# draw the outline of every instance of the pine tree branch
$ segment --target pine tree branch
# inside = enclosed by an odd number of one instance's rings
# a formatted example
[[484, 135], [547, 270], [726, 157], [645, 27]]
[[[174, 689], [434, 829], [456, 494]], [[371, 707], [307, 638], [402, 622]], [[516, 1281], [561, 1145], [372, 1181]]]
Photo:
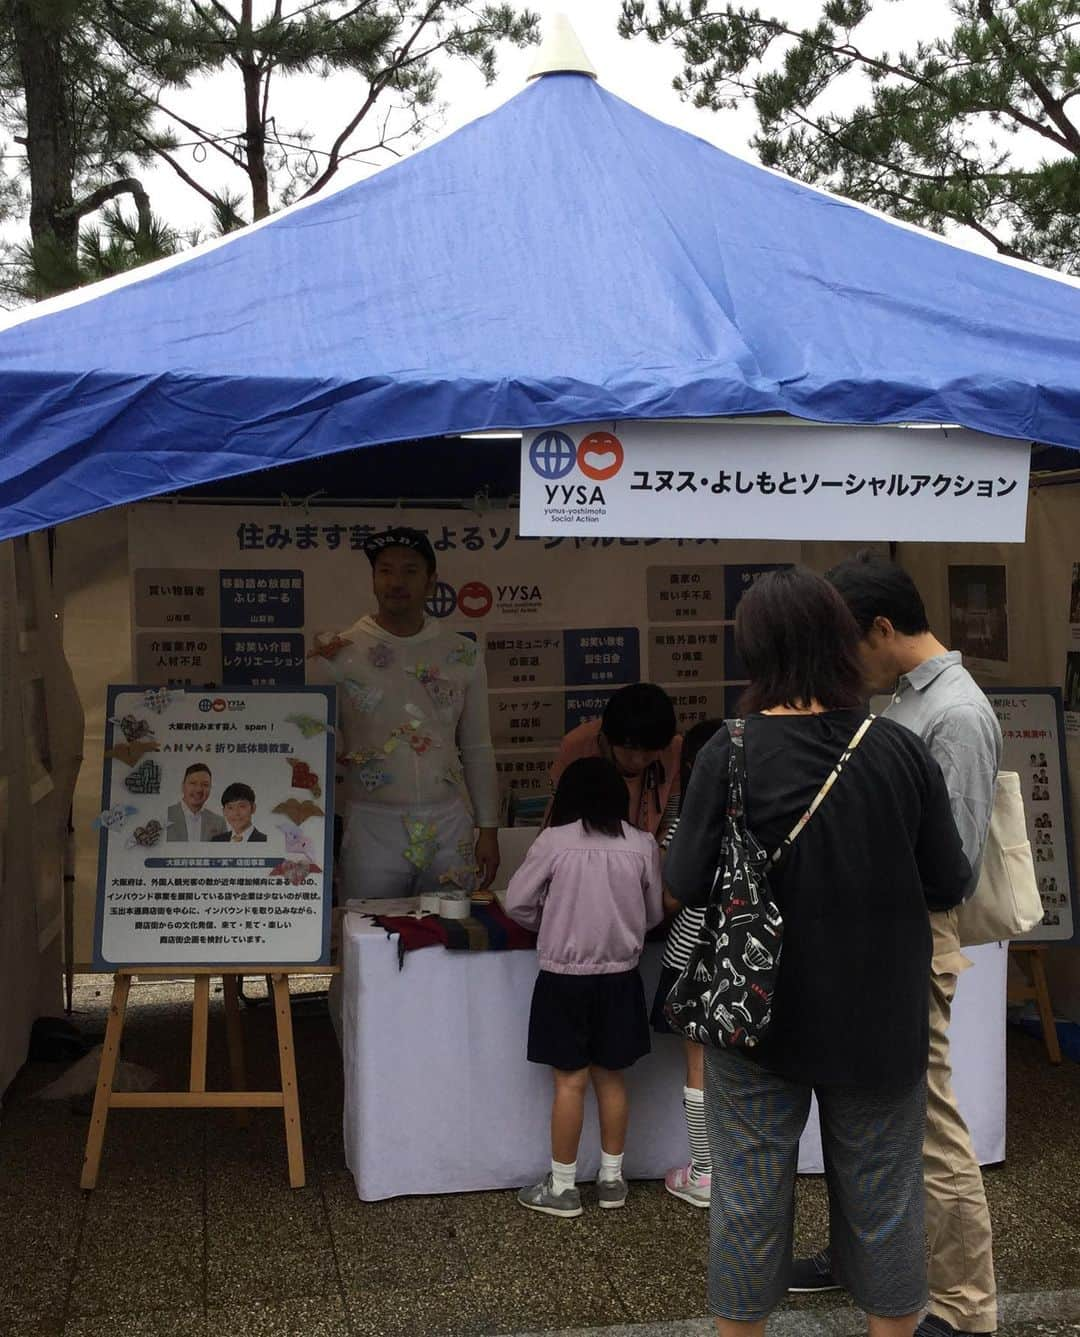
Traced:
[[300, 198], [304, 199], [318, 192], [336, 173], [340, 164], [342, 150], [349, 139], [384, 90], [394, 73], [414, 63], [423, 56], [410, 56], [411, 50], [422, 32], [436, 16], [443, 0], [432, 0], [423, 16], [419, 18], [414, 29], [402, 47], [398, 49], [391, 64], [371, 80], [368, 94], [358, 111], [339, 134], [331, 147], [327, 166]]
[[978, 0], [977, 7], [980, 15], [1012, 58], [1014, 67], [1031, 89], [1051, 120], [1059, 128], [1060, 136], [1051, 136], [1076, 155], [1080, 155], [1080, 132], [1063, 113], [1061, 104], [1053, 96], [1043, 79], [1030, 68], [994, 11], [990, 0]]
[[[969, 227], [991, 243], [999, 253], [1015, 259], [1028, 259], [1024, 255], [1001, 239], [988, 228], [971, 217], [957, 213], [942, 211], [942, 215], [963, 226]], [[894, 204], [905, 205], [920, 216], [925, 216], [926, 210], [923, 202], [905, 194], [904, 192], [886, 187], [881, 187], [881, 193]]]
[[149, 197], [141, 182], [137, 178], [124, 177], [100, 187], [62, 211], [63, 215], [77, 220], [100, 209], [102, 205], [125, 194], [131, 195], [137, 210], [139, 232], [149, 233], [153, 222]]
[[[890, 74], [936, 95], [940, 91], [938, 83], [919, 75], [913, 70], [870, 55], [850, 42], [841, 44], [825, 42], [815, 38], [807, 31], [792, 28], [777, 20], [762, 18], [756, 15], [741, 15], [742, 20], [748, 27], [764, 29], [776, 36], [792, 37], [817, 52], [844, 58], [855, 63], [883, 74]], [[1001, 112], [1019, 124], [1071, 152], [1080, 153], [1080, 136], [1065, 117], [1059, 117], [1068, 129], [1059, 134], [1010, 103], [999, 105], [975, 103], [969, 108], [973, 112]], [[989, 0], [978, 0], [980, 12], [985, 18], [987, 13], [994, 17]], [[1041, 85], [1052, 106], [1056, 105], [1046, 86]], [[1056, 124], [1061, 123], [1048, 106], [1047, 111]], [[1038, 90], [1029, 78], [1029, 84], [1039, 97]], [[731, 80], [744, 91], [745, 87]]]
[[[243, 164], [238, 162], [231, 152], [222, 147], [218, 139], [210, 135], [198, 126], [171, 110], [159, 101], [147, 97], [148, 101], [197, 136], [203, 144], [216, 150], [233, 166], [243, 170]], [[229, 136], [230, 142], [234, 142], [234, 137]]]
[[1017, 259], [1027, 259], [1022, 253], [1003, 241], [987, 228], [971, 217], [953, 216], [955, 220], [970, 228], [992, 244], [1000, 254]]
[[[912, 166], [878, 158], [861, 148], [854, 147], [847, 143], [841, 133], [805, 114], [793, 109], [791, 114], [793, 118], [817, 134], [833, 143], [846, 155], [902, 177], [915, 181], [923, 181], [933, 184], [961, 180], [966, 183], [982, 180], [995, 180], [1000, 178], [1000, 173], [982, 171], [975, 162], [959, 158], [960, 165], [963, 170], [949, 173], [921, 171]], [[1032, 177], [1035, 173], [1013, 173], [1017, 177]]]
[[[236, 30], [239, 26], [236, 18], [220, 0], [210, 0], [211, 6], [227, 24]], [[191, 0], [192, 7], [203, 21], [209, 23], [209, 19], [198, 0]]]
[[165, 149], [144, 136], [140, 136], [140, 140], [158, 156], [166, 162], [182, 180], [213, 206], [217, 206], [218, 198], [214, 194], [203, 186]]

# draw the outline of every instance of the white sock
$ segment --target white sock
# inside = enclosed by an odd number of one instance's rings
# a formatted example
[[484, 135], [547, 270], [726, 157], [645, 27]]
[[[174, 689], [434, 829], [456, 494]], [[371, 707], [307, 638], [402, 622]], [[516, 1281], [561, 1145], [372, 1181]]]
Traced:
[[576, 1162], [562, 1163], [552, 1159], [551, 1163], [552, 1185], [553, 1191], [557, 1194], [575, 1188], [577, 1167]]
[[601, 1150], [601, 1161], [598, 1176], [599, 1181], [611, 1183], [619, 1179], [622, 1173], [623, 1153], [611, 1154]]
[[690, 1150], [691, 1169], [693, 1177], [700, 1178], [711, 1174], [711, 1155], [709, 1147], [704, 1114], [704, 1090], [684, 1086], [683, 1098]]

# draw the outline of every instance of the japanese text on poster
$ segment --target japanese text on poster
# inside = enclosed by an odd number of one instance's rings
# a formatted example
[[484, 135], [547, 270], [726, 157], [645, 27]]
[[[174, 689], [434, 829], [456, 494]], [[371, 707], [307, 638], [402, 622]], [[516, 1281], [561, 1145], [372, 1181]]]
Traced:
[[1022, 941], [1066, 941], [1075, 938], [1077, 923], [1075, 899], [1072, 888], [1072, 848], [1065, 764], [1061, 695], [1056, 689], [1028, 690], [989, 690], [987, 694], [1001, 726], [1003, 741], [1002, 769], [1019, 773], [1038, 887], [1044, 908], [1043, 921], [1023, 937]]
[[95, 930], [95, 970], [127, 965], [321, 964], [328, 961], [333, 807], [332, 691], [318, 686], [284, 691], [250, 689], [220, 693], [170, 688], [109, 688], [100, 834], [99, 878]]

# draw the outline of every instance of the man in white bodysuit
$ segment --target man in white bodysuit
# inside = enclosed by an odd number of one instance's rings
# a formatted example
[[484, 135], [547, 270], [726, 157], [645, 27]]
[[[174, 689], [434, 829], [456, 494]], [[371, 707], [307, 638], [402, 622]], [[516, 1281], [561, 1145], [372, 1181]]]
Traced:
[[343, 898], [392, 898], [436, 891], [451, 895], [487, 889], [498, 871], [498, 796], [483, 657], [476, 643], [425, 615], [425, 604], [436, 586], [436, 558], [430, 543], [421, 531], [398, 527], [372, 537], [365, 550], [372, 565], [376, 611], [316, 646], [310, 680], [338, 686], [337, 770], [344, 777], [338, 791], [344, 827], [340, 863]]

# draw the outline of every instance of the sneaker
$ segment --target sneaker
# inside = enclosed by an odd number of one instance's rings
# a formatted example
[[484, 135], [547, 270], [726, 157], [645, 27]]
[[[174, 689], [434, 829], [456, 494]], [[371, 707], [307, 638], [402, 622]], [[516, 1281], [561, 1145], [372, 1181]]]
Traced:
[[711, 1175], [695, 1175], [692, 1165], [688, 1164], [668, 1171], [664, 1178], [665, 1187], [668, 1192], [695, 1207], [709, 1208], [711, 1192]]
[[957, 1328], [943, 1318], [935, 1314], [927, 1313], [916, 1327], [915, 1332], [915, 1337], [991, 1337], [991, 1334], [972, 1334], [962, 1329]]
[[822, 1250], [810, 1257], [793, 1260], [791, 1268], [788, 1290], [794, 1293], [814, 1293], [842, 1289], [841, 1285], [834, 1279], [831, 1269], [831, 1257], [828, 1250]]
[[612, 1209], [624, 1207], [627, 1198], [628, 1188], [625, 1179], [620, 1176], [614, 1180], [606, 1180], [598, 1179], [596, 1184], [599, 1204], [601, 1208]]
[[517, 1196], [519, 1204], [529, 1209], [554, 1216], [571, 1218], [580, 1216], [582, 1212], [580, 1193], [576, 1186], [557, 1194], [553, 1188], [551, 1173], [535, 1185], [521, 1189]]

